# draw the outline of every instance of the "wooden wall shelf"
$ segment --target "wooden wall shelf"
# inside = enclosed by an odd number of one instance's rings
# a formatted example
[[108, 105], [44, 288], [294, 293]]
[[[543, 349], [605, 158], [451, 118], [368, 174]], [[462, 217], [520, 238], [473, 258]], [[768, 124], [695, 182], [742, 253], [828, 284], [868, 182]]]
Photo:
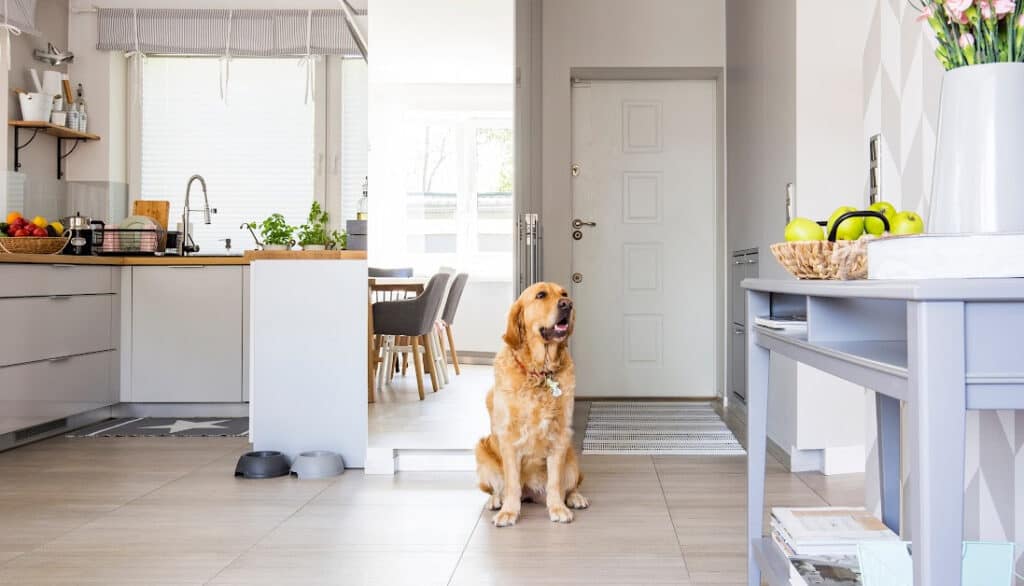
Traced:
[[[58, 126], [48, 122], [34, 121], [9, 120], [8, 125], [14, 128], [14, 171], [19, 171], [21, 167], [20, 156], [20, 151], [31, 143], [40, 132], [55, 137], [57, 141], [57, 151], [56, 155], [57, 169], [57, 178], [62, 179], [64, 174], [63, 169], [63, 162], [77, 147], [79, 143], [84, 141], [101, 140], [100, 135], [76, 131], [62, 126]], [[32, 135], [25, 143], [20, 143], [20, 134], [21, 130], [32, 130]], [[74, 141], [72, 148], [64, 153], [63, 142], [66, 140]]]

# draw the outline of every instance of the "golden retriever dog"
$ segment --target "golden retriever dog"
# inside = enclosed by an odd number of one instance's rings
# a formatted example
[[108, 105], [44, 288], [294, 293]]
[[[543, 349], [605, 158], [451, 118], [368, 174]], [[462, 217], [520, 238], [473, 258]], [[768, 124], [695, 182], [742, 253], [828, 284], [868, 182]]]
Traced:
[[573, 303], [564, 288], [554, 283], [537, 283], [526, 289], [510, 308], [504, 340], [505, 345], [494, 360], [495, 382], [486, 399], [491, 425], [491, 434], [478, 442], [476, 449], [477, 470], [480, 489], [491, 495], [487, 506], [497, 511], [492, 520], [497, 527], [512, 526], [518, 521], [523, 497], [538, 503], [545, 502], [551, 521], [565, 523], [573, 521], [572, 509], [584, 509], [590, 502], [578, 491], [582, 477], [572, 443], [572, 423], [575, 383], [574, 366], [566, 344], [574, 328]]

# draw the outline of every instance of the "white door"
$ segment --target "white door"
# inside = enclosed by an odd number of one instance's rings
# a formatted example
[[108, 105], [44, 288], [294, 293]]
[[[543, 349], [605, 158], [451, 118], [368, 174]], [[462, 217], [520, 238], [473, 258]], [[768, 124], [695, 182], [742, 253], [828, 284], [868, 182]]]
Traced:
[[572, 352], [577, 365], [577, 394], [582, 397], [715, 397], [718, 348], [716, 336], [717, 146], [716, 86], [714, 81], [595, 81], [576, 85], [572, 92], [573, 163], [579, 165], [573, 176], [573, 218], [595, 225], [581, 225], [582, 238], [573, 240], [573, 293], [578, 309]]

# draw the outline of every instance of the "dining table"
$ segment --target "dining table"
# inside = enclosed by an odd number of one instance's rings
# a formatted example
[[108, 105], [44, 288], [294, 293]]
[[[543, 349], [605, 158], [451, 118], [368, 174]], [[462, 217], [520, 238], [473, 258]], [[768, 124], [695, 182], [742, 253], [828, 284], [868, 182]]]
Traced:
[[368, 348], [367, 379], [368, 403], [375, 403], [375, 378], [378, 350], [374, 328], [372, 304], [378, 301], [389, 301], [414, 297], [422, 293], [430, 278], [424, 277], [369, 277], [368, 282]]

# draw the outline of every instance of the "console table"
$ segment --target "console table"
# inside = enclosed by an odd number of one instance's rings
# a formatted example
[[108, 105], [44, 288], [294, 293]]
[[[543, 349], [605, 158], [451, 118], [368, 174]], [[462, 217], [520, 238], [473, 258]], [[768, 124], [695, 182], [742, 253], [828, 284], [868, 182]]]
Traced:
[[[762, 537], [770, 353], [777, 353], [876, 391], [882, 521], [894, 531], [900, 533], [900, 465], [901, 403], [906, 404], [910, 505], [908, 512], [909, 534], [912, 539], [915, 586], [950, 586], [960, 584], [963, 529], [965, 414], [968, 409], [1024, 409], [1024, 346], [1019, 338], [1024, 329], [1024, 279], [927, 280], [909, 281], [804, 281], [751, 279], [743, 282], [747, 297], [748, 419], [748, 585], [759, 586], [762, 574], [772, 586], [789, 585], [788, 576], [774, 576], [761, 562], [771, 539]], [[807, 312], [807, 331], [796, 334], [754, 325], [757, 316], [794, 314]]]

